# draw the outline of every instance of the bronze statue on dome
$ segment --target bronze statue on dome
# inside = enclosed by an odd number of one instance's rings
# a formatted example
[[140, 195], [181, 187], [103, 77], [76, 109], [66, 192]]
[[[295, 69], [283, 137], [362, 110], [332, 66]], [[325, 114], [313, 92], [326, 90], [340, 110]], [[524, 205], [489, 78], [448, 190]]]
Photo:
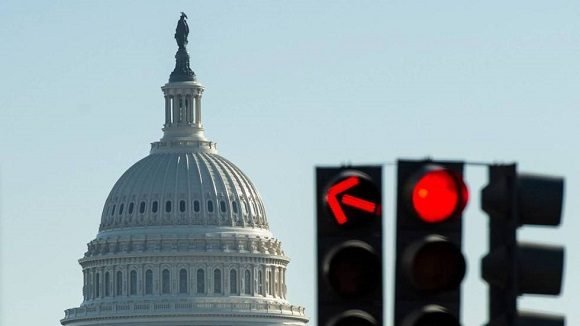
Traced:
[[176, 27], [175, 38], [180, 49], [181, 48], [185, 48], [188, 42], [187, 38], [189, 33], [189, 28], [186, 19], [188, 18], [186, 14], [183, 12], [181, 12], [181, 15]]
[[178, 49], [175, 57], [176, 61], [175, 68], [171, 74], [169, 81], [172, 82], [195, 81], [196, 79], [195, 74], [190, 67], [190, 58], [186, 48], [188, 41], [189, 28], [186, 19], [189, 17], [182, 11], [180, 18], [177, 24], [176, 30], [174, 36], [178, 45]]

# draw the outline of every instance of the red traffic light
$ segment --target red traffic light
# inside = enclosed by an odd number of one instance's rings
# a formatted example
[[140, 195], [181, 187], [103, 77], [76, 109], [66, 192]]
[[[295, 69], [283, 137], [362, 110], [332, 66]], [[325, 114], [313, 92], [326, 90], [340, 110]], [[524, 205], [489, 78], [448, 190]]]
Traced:
[[468, 191], [466, 186], [461, 177], [449, 170], [438, 166], [429, 166], [413, 178], [414, 183], [410, 184], [410, 197], [412, 209], [421, 220], [428, 223], [439, 223], [445, 221], [464, 209], [468, 200]]
[[369, 177], [358, 171], [351, 171], [347, 170], [329, 184], [325, 193], [325, 200], [330, 214], [333, 218], [334, 222], [340, 226], [351, 226], [368, 221], [381, 216], [381, 196], [379, 190]]
[[317, 294], [318, 306], [317, 319], [314, 323], [321, 326], [374, 326], [383, 325], [383, 245], [381, 204], [382, 194], [382, 166], [349, 166], [347, 167], [316, 167], [316, 193], [317, 275]]

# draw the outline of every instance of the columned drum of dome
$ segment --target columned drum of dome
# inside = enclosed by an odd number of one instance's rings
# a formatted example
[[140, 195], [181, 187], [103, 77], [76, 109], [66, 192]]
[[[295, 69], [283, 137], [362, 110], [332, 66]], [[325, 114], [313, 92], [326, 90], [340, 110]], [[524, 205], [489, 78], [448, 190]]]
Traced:
[[182, 13], [175, 35], [178, 46], [175, 69], [162, 89], [165, 98], [163, 136], [158, 142], [151, 143], [151, 153], [130, 167], [114, 185], [104, 205], [98, 235], [89, 244], [84, 257], [79, 260], [83, 274], [83, 301], [79, 307], [67, 309], [60, 324], [73, 326], [96, 325], [156, 325], [160, 326], [213, 325], [306, 325], [307, 321], [303, 307], [290, 304], [287, 300], [286, 270], [289, 260], [278, 241], [269, 230], [265, 207], [257, 190], [248, 177], [234, 164], [218, 154], [216, 145], [205, 137], [202, 121], [201, 99], [204, 89], [189, 66], [189, 55], [186, 48], [188, 31], [187, 16]]

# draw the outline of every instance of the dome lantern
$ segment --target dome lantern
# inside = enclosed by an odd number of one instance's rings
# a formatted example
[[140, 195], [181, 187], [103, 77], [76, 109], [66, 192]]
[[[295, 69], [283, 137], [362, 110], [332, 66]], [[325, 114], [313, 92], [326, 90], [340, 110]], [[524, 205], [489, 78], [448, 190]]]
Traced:
[[217, 153], [216, 144], [208, 140], [205, 136], [202, 122], [201, 101], [205, 87], [196, 80], [196, 76], [190, 67], [190, 60], [187, 48], [189, 28], [186, 21], [187, 15], [182, 12], [176, 28], [175, 38], [179, 47], [175, 56], [176, 61], [174, 70], [170, 75], [169, 82], [161, 87], [165, 98], [165, 121], [163, 128], [164, 135], [159, 142], [152, 143], [151, 153], [190, 151], [212, 153]]

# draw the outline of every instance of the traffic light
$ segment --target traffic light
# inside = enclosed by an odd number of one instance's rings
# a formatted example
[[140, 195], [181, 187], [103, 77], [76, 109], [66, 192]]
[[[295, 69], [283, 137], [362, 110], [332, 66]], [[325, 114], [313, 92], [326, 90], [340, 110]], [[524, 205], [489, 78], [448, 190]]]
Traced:
[[494, 165], [489, 167], [489, 183], [481, 192], [481, 207], [489, 216], [489, 252], [482, 260], [482, 277], [489, 285], [489, 319], [488, 326], [519, 325], [538, 326], [565, 326], [564, 316], [519, 312], [517, 308], [517, 296], [524, 294], [538, 294], [557, 295], [561, 292], [564, 260], [564, 249], [559, 247], [517, 242], [517, 228], [524, 225], [556, 226], [560, 224], [565, 181], [561, 178], [516, 173], [516, 164]]
[[383, 326], [382, 269], [382, 170], [380, 166], [354, 166], [352, 167], [316, 167], [317, 239], [318, 318], [318, 326]]
[[463, 162], [449, 162], [424, 160], [420, 161], [399, 160], [397, 169], [396, 252], [394, 326], [458, 326], [460, 313], [460, 286], [466, 271], [466, 262], [461, 251], [462, 243], [462, 213], [468, 201], [468, 191], [463, 179]]

